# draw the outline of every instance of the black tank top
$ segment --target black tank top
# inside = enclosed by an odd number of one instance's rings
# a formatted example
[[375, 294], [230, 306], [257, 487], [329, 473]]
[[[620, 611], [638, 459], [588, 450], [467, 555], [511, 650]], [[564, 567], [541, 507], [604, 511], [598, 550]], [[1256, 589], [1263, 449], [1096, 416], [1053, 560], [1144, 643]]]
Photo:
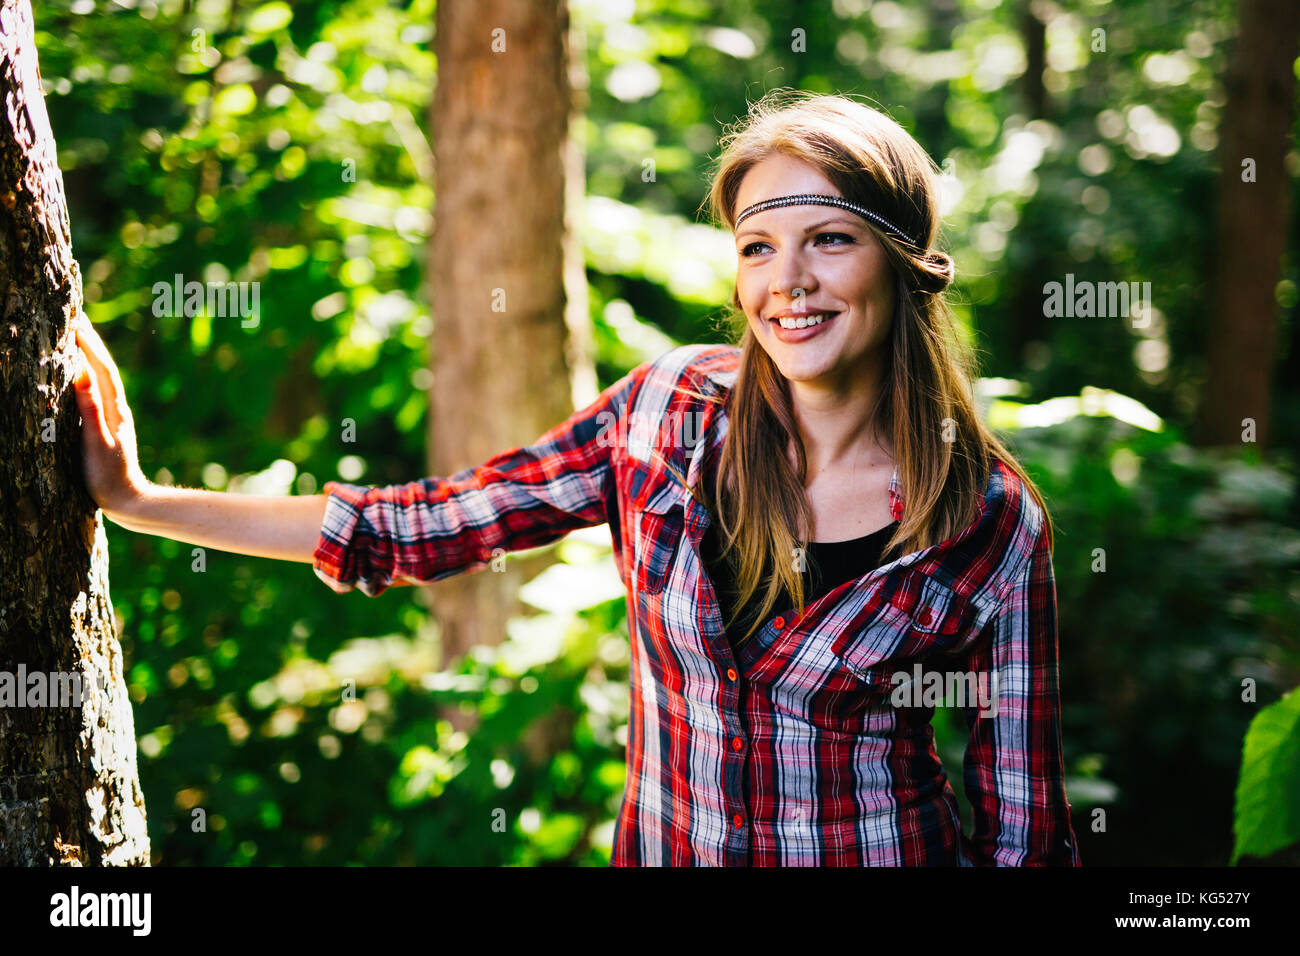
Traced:
[[[883, 549], [900, 524], [896, 521], [870, 534], [843, 542], [810, 542], [807, 547], [806, 566], [803, 575], [806, 607], [840, 585], [868, 574], [883, 564]], [[721, 560], [718, 524], [715, 520], [706, 531], [702, 541], [702, 558], [718, 598], [724, 623], [733, 612], [735, 603], [734, 581], [727, 563]], [[760, 603], [756, 594], [734, 626], [727, 630], [727, 637], [734, 649], [757, 613]], [[793, 608], [793, 598], [783, 590], [774, 609], [776, 613]]]

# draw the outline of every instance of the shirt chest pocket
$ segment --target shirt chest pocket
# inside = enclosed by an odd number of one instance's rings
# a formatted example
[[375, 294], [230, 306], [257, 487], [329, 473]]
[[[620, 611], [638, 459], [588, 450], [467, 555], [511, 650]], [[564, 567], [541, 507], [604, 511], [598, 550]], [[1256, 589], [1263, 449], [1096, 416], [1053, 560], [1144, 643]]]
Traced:
[[653, 487], [643, 499], [633, 505], [632, 526], [635, 578], [638, 592], [657, 594], [665, 587], [681, 544], [685, 523], [684, 490], [670, 481], [664, 481], [657, 487]]
[[931, 576], [918, 575], [912, 579], [913, 586], [896, 594], [894, 600], [906, 617], [905, 626], [916, 639], [932, 641], [945, 649], [957, 640], [974, 618], [975, 608], [970, 602], [948, 586]]
[[848, 670], [878, 691], [890, 687], [890, 675], [898, 663], [937, 651], [950, 651], [981, 625], [983, 616], [972, 602], [935, 578], [916, 573], [899, 588], [866, 625], [837, 639], [833, 647], [834, 654]]

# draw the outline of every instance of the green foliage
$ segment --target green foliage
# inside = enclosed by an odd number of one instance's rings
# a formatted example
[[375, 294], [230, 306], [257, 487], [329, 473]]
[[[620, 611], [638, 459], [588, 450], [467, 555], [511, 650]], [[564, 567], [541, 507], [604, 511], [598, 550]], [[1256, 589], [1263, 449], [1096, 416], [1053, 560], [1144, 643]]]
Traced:
[[1278, 701], [1260, 711], [1251, 723], [1245, 740], [1240, 779], [1238, 783], [1234, 831], [1237, 837], [1232, 859], [1233, 864], [1246, 854], [1263, 858], [1300, 843], [1300, 689], [1295, 689]]

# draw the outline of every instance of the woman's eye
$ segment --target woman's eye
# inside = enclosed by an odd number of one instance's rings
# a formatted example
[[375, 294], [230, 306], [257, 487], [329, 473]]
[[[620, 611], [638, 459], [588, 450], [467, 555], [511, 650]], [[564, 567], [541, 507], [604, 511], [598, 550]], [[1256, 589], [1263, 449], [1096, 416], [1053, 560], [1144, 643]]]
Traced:
[[[854, 238], [846, 234], [838, 233], [819, 233], [813, 241], [817, 244], [824, 244], [822, 240], [831, 240], [830, 245], [854, 244]], [[751, 257], [762, 253], [768, 244], [764, 242], [753, 242], [743, 247], [740, 252], [741, 257]]]

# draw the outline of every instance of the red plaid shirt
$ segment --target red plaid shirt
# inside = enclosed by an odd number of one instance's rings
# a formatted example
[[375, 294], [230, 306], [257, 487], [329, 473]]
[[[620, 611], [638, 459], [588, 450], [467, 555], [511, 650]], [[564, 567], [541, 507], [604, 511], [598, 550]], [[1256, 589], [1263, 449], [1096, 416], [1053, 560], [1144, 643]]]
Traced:
[[[476, 468], [385, 488], [327, 482], [328, 503], [314, 560], [315, 571], [332, 589], [377, 595], [389, 586], [423, 583], [487, 567], [495, 551], [540, 547], [577, 528], [609, 523], [617, 566], [627, 589], [631, 643], [631, 689], [626, 789], [615, 827], [613, 865], [1080, 865], [1065, 789], [1059, 719], [1055, 585], [1041, 511], [1010, 469], [995, 460], [978, 520], [946, 542], [905, 555], [831, 591], [797, 615], [787, 608], [770, 618], [736, 655], [726, 639], [718, 603], [699, 554], [709, 515], [661, 463], [665, 457], [694, 487], [701, 469], [712, 465], [728, 427], [725, 408], [680, 393], [678, 385], [720, 395], [734, 383], [739, 351], [731, 346], [685, 346], [635, 369], [533, 445], [506, 450]], [[993, 697], [959, 698], [969, 731], [963, 782], [974, 813], [974, 835], [962, 835], [955, 795], [933, 745], [933, 697], [901, 705], [893, 695], [920, 685], [972, 674]], [[896, 470], [890, 488], [893, 516], [900, 519], [904, 505]]]

